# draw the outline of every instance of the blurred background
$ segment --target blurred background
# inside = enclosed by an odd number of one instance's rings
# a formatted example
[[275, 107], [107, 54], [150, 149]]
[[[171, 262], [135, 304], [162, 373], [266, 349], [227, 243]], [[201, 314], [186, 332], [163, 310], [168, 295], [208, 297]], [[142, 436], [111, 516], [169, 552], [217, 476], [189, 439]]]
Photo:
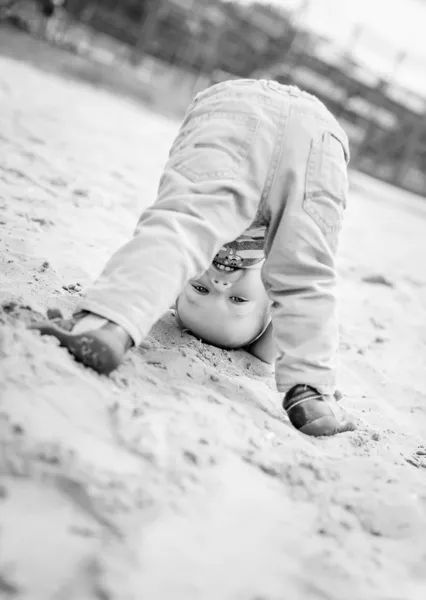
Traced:
[[426, 35], [426, 0], [75, 0], [0, 0], [0, 52], [11, 51], [14, 38], [11, 32], [18, 29], [85, 59], [96, 67], [88, 78], [100, 84], [110, 81], [110, 86], [131, 89], [133, 94], [177, 116], [181, 115], [194, 94], [212, 83], [239, 77], [272, 78], [284, 84], [294, 84], [318, 96], [338, 118], [350, 137], [352, 149], [352, 167], [378, 178], [426, 197]]

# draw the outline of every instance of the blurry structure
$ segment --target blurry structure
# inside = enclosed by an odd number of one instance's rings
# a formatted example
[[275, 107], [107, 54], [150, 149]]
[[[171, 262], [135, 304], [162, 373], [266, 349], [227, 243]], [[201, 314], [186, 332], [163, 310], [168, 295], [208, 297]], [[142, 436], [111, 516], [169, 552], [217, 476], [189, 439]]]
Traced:
[[[318, 96], [341, 121], [351, 139], [353, 167], [407, 189], [426, 196], [426, 99], [398, 86], [391, 75], [385, 80], [357, 64], [348, 52], [340, 53], [326, 40], [301, 27], [299, 17], [310, 0], [300, 3], [298, 11], [291, 13], [281, 8], [279, 3], [268, 5], [264, 3], [242, 4], [228, 0], [66, 0], [63, 8], [37, 30], [39, 35], [79, 53], [89, 54], [93, 59], [118, 65], [132, 65], [134, 76], [172, 99], [179, 112], [188, 103], [193, 93], [214, 82], [237, 77], [269, 77], [286, 84], [294, 84]], [[402, 52], [395, 61], [394, 74], [406, 57]], [[359, 43], [360, 31], [355, 29], [350, 45]]]
[[37, 10], [42, 15], [47, 18], [52, 17], [57, 7], [65, 5], [66, 0], [0, 0], [0, 21], [5, 21], [10, 19], [13, 21], [14, 17], [20, 18], [18, 17], [21, 15], [29, 14], [28, 9], [33, 8]]

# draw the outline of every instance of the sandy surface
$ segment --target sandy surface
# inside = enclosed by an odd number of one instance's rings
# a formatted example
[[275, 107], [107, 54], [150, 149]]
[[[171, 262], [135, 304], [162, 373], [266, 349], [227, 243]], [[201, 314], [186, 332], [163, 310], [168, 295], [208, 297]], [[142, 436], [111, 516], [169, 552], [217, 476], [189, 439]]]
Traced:
[[[177, 329], [172, 316], [166, 316], [149, 337], [150, 348], [132, 351], [123, 365], [109, 380], [83, 368], [52, 340], [27, 331], [24, 325], [53, 305], [68, 311], [111, 253], [130, 235], [139, 211], [154, 200], [158, 178], [177, 124], [136, 104], [90, 86], [68, 81], [20, 62], [0, 57], [0, 312], [0, 474], [0, 597], [34, 600], [169, 600], [424, 600], [426, 593], [426, 462], [420, 453], [426, 430], [426, 235], [426, 203], [353, 173], [352, 197], [340, 258], [342, 307], [341, 388], [345, 404], [358, 420], [358, 431], [328, 439], [311, 439], [294, 431], [283, 416], [269, 369], [241, 352], [226, 353], [195, 341]], [[370, 276], [381, 276], [378, 284], [362, 281]]]

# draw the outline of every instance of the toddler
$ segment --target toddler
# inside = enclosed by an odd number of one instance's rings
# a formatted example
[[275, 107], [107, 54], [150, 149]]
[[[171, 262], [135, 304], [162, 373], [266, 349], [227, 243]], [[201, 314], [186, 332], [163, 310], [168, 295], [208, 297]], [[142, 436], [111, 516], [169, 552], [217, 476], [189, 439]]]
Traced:
[[330, 435], [354, 428], [335, 400], [338, 339], [335, 255], [347, 200], [347, 165], [349, 158], [347, 136], [320, 100], [292, 86], [284, 86], [270, 80], [242, 80], [222, 82], [198, 94], [189, 108], [171, 150], [160, 183], [156, 202], [141, 215], [134, 237], [112, 256], [98, 280], [86, 293], [72, 319], [56, 318], [34, 325], [43, 334], [54, 335], [77, 359], [105, 375], [119, 365], [129, 347], [140, 344], [157, 320], [173, 305], [180, 324], [202, 340], [223, 348], [245, 348], [262, 360], [275, 363], [276, 383], [291, 423], [305, 435]]

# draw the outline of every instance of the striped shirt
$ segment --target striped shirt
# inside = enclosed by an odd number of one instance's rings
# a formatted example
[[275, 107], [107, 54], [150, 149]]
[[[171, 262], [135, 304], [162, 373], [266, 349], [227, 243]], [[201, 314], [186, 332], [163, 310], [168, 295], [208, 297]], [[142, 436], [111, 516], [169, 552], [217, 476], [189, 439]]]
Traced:
[[235, 240], [224, 245], [219, 251], [215, 257], [213, 263], [227, 267], [247, 269], [259, 264], [264, 261], [264, 250], [266, 226], [260, 226], [258, 227], [252, 227], [248, 229], [240, 236]]

